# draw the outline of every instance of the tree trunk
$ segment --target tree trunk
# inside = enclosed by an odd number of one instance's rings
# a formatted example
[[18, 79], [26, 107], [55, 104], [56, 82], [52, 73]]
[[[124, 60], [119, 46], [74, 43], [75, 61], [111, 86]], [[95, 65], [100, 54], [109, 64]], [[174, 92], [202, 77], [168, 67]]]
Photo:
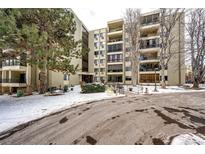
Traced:
[[164, 90], [166, 88], [165, 77], [164, 73], [165, 75], [165, 69], [163, 65], [161, 71], [162, 72], [161, 77], [161, 81], [162, 79], [161, 84], [161, 86]]
[[199, 88], [199, 81], [195, 79], [193, 82], [193, 84], [192, 88], [197, 89]]
[[46, 86], [47, 88], [47, 76], [46, 67], [44, 66], [43, 70], [42, 68], [39, 75], [40, 77], [40, 87], [39, 92], [40, 94], [44, 94], [47, 90]]

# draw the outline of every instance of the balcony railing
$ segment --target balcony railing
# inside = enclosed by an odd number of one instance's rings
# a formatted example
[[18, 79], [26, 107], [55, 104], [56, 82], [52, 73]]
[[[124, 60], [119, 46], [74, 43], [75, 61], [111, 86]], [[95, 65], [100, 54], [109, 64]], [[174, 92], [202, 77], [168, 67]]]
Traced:
[[122, 31], [122, 28], [118, 28], [114, 29], [110, 29], [109, 32], [110, 32]]
[[108, 41], [108, 43], [110, 43], [122, 41], [121, 37], [120, 39], [113, 39]]
[[108, 69], [108, 72], [112, 73], [113, 72], [123, 72], [123, 70], [121, 69], [113, 69], [115, 70]]
[[123, 50], [123, 45], [121, 44], [115, 44], [113, 45], [108, 45], [108, 52], [118, 52]]
[[6, 61], [8, 60], [3, 61], [2, 64], [3, 68], [5, 66], [26, 66], [26, 63], [21, 61], [17, 59], [9, 59], [11, 60]]
[[124, 60], [122, 59], [108, 59], [108, 63], [117, 62], [122, 62]]
[[144, 22], [142, 22], [142, 24], [140, 25], [145, 26], [156, 24], [160, 22], [159, 21], [158, 18], [157, 20], [152, 20]]
[[140, 61], [149, 60], [158, 60], [160, 58], [158, 57], [149, 57], [141, 56], [140, 59]]
[[148, 68], [140, 67], [140, 71], [143, 72], [156, 71], [154, 70], [158, 71], [161, 69], [157, 68]]
[[0, 81], [3, 83], [26, 83], [26, 79], [12, 78], [14, 79], [1, 79]]
[[160, 45], [158, 44], [152, 44], [148, 45], [141, 45], [140, 48], [141, 49], [154, 48], [160, 47]]

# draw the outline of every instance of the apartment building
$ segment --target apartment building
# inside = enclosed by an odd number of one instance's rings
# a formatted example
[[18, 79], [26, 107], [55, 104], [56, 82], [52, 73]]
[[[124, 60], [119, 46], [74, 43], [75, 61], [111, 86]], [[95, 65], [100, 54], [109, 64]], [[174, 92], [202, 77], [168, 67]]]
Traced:
[[[160, 27], [159, 18], [160, 14], [159, 9], [151, 12], [145, 13], [141, 15], [140, 38], [140, 51], [139, 68], [138, 79], [137, 83], [147, 85], [153, 85], [155, 82], [155, 75], [157, 84], [160, 84], [161, 76], [161, 72], [159, 62], [160, 50], [161, 52], [160, 43]], [[106, 42], [107, 46], [106, 53], [106, 69], [106, 82], [112, 84], [118, 83], [121, 84], [132, 84], [132, 71], [130, 57], [130, 49], [126, 32], [125, 33], [124, 22], [122, 18], [117, 20], [109, 21], [105, 29], [107, 30], [106, 37]], [[167, 85], [176, 85], [185, 83], [185, 78], [184, 51], [184, 28], [181, 21], [185, 19], [183, 16], [177, 23], [174, 28], [172, 33], [175, 35], [175, 42], [171, 49], [174, 54], [172, 58], [171, 58], [165, 71], [165, 79]], [[95, 76], [96, 78], [99, 70], [94, 68]], [[90, 45], [91, 52], [95, 52], [94, 46]], [[93, 30], [90, 34], [90, 38], [94, 37]], [[90, 40], [91, 44], [95, 44], [95, 41]], [[96, 56], [100, 55], [97, 52], [95, 55]]]
[[[21, 89], [25, 91], [30, 90], [38, 90], [40, 83], [39, 76], [40, 70], [35, 66], [32, 67], [26, 63], [26, 59], [27, 53], [18, 53], [13, 49], [7, 49], [3, 51], [4, 58], [3, 59], [0, 63], [0, 93], [15, 92], [18, 90], [16, 89]], [[68, 85], [68, 86], [73, 85], [77, 85], [82, 81], [86, 82], [88, 83], [93, 81], [93, 76], [94, 74], [89, 72], [91, 69], [91, 65], [89, 65], [89, 60], [93, 60], [92, 54], [89, 53], [89, 54], [81, 56], [83, 57], [78, 59], [74, 58], [72, 59], [71, 63], [75, 65], [79, 65], [78, 70], [75, 74], [64, 74], [61, 72], [57, 72], [49, 71], [48, 76], [48, 83], [49, 87], [59, 87], [63, 88], [63, 86]], [[76, 27], [77, 29], [74, 36], [76, 41], [78, 40], [82, 40], [82, 48], [88, 48], [89, 46], [89, 33], [86, 27], [85, 26], [78, 17], [74, 14], [75, 21], [76, 23]]]

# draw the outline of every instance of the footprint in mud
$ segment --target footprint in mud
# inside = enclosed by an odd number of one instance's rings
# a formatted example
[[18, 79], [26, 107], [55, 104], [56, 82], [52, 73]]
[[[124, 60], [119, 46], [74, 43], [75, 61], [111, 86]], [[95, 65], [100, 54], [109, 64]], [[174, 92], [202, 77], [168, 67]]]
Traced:
[[63, 118], [58, 122], [61, 124], [65, 123], [68, 119], [69, 118], [65, 117]]
[[154, 145], [164, 145], [164, 142], [159, 138], [153, 138], [152, 141]]
[[131, 103], [134, 102], [130, 100], [126, 102]]
[[138, 112], [143, 112], [148, 110], [146, 109], [138, 109], [140, 110], [137, 109], [133, 111]]
[[112, 103], [116, 103], [116, 101], [112, 101]]
[[121, 117], [118, 115], [113, 117], [110, 119], [115, 119]]
[[88, 110], [90, 110], [90, 108], [88, 107], [82, 110], [84, 112]]
[[49, 143], [49, 145], [56, 145], [56, 143], [51, 143], [53, 142]]
[[97, 142], [97, 140], [90, 136], [86, 136], [86, 142], [92, 145], [95, 145]]
[[78, 113], [78, 115], [81, 115], [83, 113]]

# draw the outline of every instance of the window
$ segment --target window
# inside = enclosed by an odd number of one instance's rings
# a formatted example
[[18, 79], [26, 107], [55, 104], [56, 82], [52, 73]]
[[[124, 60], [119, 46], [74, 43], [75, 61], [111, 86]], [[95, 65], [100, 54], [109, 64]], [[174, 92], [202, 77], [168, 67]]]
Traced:
[[104, 43], [102, 42], [100, 42], [100, 47], [103, 48], [104, 48]]
[[[164, 76], [166, 82], [167, 80], [168, 82], [168, 76]], [[160, 76], [160, 81], [162, 81], [162, 76]]]
[[104, 56], [105, 51], [104, 53], [104, 51], [100, 51], [99, 54], [102, 56]]
[[94, 72], [99, 72], [99, 70], [100, 69], [96, 68], [95, 67]]
[[129, 76], [126, 76], [125, 79], [127, 81], [131, 81], [133, 79]]
[[100, 59], [100, 64], [104, 63], [104, 60], [102, 59]]
[[108, 62], [121, 62], [123, 58], [121, 57], [123, 57], [122, 54], [116, 54], [112, 55], [108, 55]]
[[99, 53], [98, 52], [98, 51], [95, 51], [94, 55], [95, 54], [96, 57]]
[[68, 74], [64, 74], [64, 79], [65, 81], [69, 80], [69, 75]]
[[101, 33], [100, 34], [101, 39], [104, 39], [104, 35], [105, 34]]
[[99, 38], [99, 34], [94, 34], [94, 38], [97, 40]]
[[97, 42], [94, 43], [95, 48], [98, 48], [99, 47], [99, 43]]
[[98, 60], [94, 60], [94, 64], [96, 65], [100, 63], [99, 62]]
[[100, 72], [105, 72], [105, 68], [100, 68]]
[[131, 67], [126, 67], [125, 70], [127, 71], [131, 71]]
[[130, 57], [125, 57], [125, 61], [130, 61]]

